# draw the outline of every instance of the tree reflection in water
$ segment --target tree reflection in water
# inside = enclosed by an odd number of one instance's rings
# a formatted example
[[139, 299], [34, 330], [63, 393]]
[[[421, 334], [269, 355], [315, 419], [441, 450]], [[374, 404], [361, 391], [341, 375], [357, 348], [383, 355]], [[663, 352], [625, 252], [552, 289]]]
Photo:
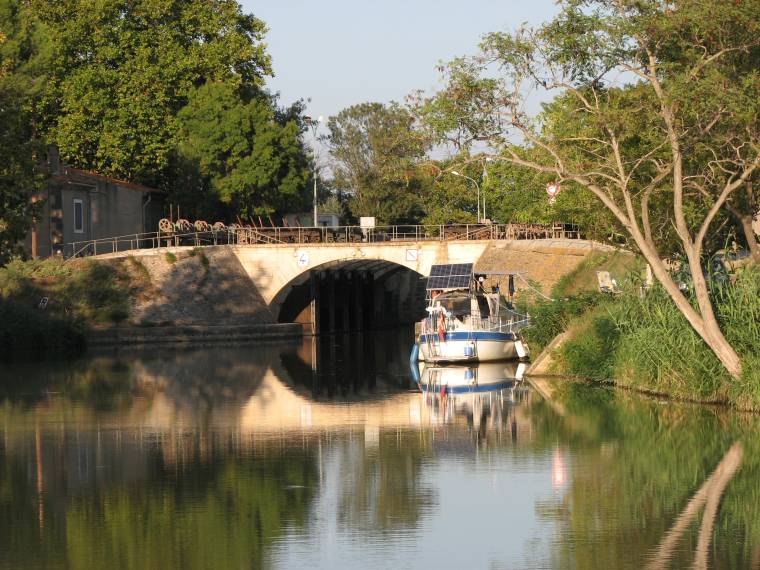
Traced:
[[[551, 449], [559, 441], [576, 466], [565, 490], [556, 501], [539, 505], [539, 511], [544, 518], [560, 521], [562, 529], [553, 554], [553, 567], [562, 568], [637, 568], [657, 554], [657, 550], [694, 494], [705, 483], [737, 439], [745, 447], [744, 462], [732, 477], [726, 480], [714, 523], [710, 559], [725, 561], [727, 567], [745, 567], [760, 541], [760, 459], [758, 452], [759, 421], [753, 417], [737, 415], [721, 409], [654, 401], [623, 392], [576, 383], [563, 383], [555, 396], [564, 413], [544, 400], [535, 400], [531, 410], [539, 444]], [[693, 521], [678, 539], [662, 568], [689, 568], [695, 560], [703, 500]]]

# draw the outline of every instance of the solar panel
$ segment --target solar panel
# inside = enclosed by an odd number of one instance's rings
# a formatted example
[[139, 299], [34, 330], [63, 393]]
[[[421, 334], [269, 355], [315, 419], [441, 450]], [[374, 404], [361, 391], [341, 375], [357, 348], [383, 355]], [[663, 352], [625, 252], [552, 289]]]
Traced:
[[462, 289], [469, 288], [472, 277], [473, 265], [471, 262], [466, 264], [449, 264], [433, 265], [427, 282], [426, 289], [431, 290]]

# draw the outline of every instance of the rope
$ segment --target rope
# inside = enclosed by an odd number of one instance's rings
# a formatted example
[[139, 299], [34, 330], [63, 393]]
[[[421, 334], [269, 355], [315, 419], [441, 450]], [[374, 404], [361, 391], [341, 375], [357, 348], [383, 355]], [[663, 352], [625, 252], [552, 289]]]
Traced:
[[554, 302], [556, 300], [546, 295], [545, 295], [539, 290], [534, 287], [524, 278], [518, 273], [515, 275], [524, 282], [527, 287], [540, 296], [546, 300]]

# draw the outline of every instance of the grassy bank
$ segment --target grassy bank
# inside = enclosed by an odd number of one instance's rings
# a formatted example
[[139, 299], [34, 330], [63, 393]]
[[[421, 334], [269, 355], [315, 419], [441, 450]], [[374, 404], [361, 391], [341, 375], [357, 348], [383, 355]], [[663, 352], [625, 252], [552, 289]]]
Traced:
[[[28, 353], [36, 355], [61, 353], [68, 354], [79, 352], [83, 347], [83, 332], [86, 326], [119, 323], [129, 316], [130, 279], [126, 273], [116, 266], [84, 260], [65, 263], [57, 258], [23, 262], [15, 261], [0, 269], [0, 357], [7, 359]], [[47, 303], [42, 309], [41, 302], [46, 297]]]
[[[554, 291], [556, 302], [534, 302], [528, 307], [537, 325], [527, 336], [534, 350], [540, 350], [559, 332], [568, 331], [569, 337], [554, 355], [555, 372], [598, 380], [614, 380], [617, 384], [680, 398], [706, 401], [727, 402], [747, 409], [760, 409], [760, 267], [748, 267], [738, 271], [731, 282], [713, 289], [713, 299], [724, 333], [741, 357], [744, 371], [741, 381], [733, 380], [725, 371], [719, 361], [693, 330], [661, 287], [656, 285], [643, 296], [635, 266], [631, 266], [627, 277], [623, 279], [622, 293], [614, 296], [595, 293], [582, 287], [563, 298], [561, 289]], [[589, 273], [595, 268], [590, 264], [579, 269], [577, 273]], [[580, 281], [577, 275], [568, 281]]]

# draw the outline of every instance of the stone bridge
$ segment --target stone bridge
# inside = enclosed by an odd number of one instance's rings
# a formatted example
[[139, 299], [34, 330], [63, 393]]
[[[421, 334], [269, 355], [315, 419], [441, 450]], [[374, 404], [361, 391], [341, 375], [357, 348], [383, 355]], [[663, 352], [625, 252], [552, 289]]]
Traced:
[[[413, 322], [424, 313], [424, 283], [420, 277], [428, 275], [432, 264], [453, 263], [474, 263], [477, 271], [519, 271], [525, 280], [518, 280], [518, 288], [529, 280], [536, 281], [546, 292], [563, 275], [572, 270], [589, 252], [608, 248], [590, 241], [575, 239], [540, 239], [532, 240], [407, 241], [366, 243], [228, 245], [202, 248], [204, 262], [199, 262], [198, 250], [191, 247], [170, 247], [100, 255], [99, 259], [136, 258], [147, 268], [163, 302], [138, 309], [137, 320], [195, 323], [202, 322], [300, 322], [317, 332], [369, 329]], [[177, 258], [176, 262], [166, 262], [169, 251]]]

